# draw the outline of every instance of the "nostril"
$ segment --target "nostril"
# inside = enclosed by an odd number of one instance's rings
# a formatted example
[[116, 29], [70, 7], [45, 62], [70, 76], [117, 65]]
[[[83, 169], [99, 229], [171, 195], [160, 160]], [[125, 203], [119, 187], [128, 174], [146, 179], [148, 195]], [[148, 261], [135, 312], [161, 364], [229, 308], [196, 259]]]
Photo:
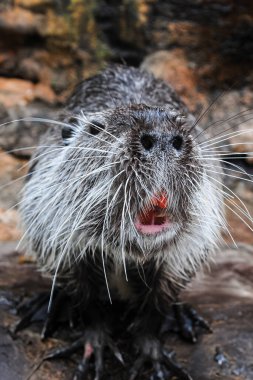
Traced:
[[181, 150], [183, 144], [183, 140], [182, 136], [178, 135], [176, 137], [175, 135], [171, 141], [172, 145], [175, 149], [179, 151], [180, 150]]
[[147, 150], [148, 150], [152, 149], [155, 143], [155, 138], [152, 136], [147, 134], [143, 134], [145, 135], [142, 135], [141, 140], [140, 140], [143, 147]]

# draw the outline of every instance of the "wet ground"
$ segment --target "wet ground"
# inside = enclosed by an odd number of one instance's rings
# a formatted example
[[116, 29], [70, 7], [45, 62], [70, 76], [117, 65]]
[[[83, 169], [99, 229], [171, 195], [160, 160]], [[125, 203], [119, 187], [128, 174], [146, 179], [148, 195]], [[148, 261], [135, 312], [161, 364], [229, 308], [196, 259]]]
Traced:
[[[213, 333], [200, 336], [196, 344], [185, 343], [174, 335], [170, 336], [167, 341], [167, 345], [176, 351], [178, 360], [188, 369], [194, 380], [213, 380], [217, 379], [252, 380], [253, 375], [253, 249], [249, 244], [239, 244], [238, 248], [225, 247], [221, 250], [222, 254], [217, 256], [216, 264], [207, 272], [194, 281], [182, 297], [194, 305], [199, 312], [211, 323]], [[78, 359], [78, 355], [70, 360], [58, 360], [51, 362], [45, 362], [32, 374], [47, 351], [66, 343], [59, 339], [52, 339], [42, 342], [40, 338], [40, 330], [39, 326], [24, 330], [15, 335], [11, 332], [19, 319], [16, 312], [16, 307], [19, 301], [25, 297], [29, 297], [48, 288], [49, 284], [47, 280], [42, 278], [36, 270], [34, 263], [24, 261], [20, 253], [15, 252], [16, 242], [0, 244], [0, 378], [4, 380], [26, 380], [71, 379], [71, 375]], [[106, 379], [117, 380], [124, 379], [120, 364], [109, 361]], [[142, 378], [149, 379], [149, 370], [147, 370]]]

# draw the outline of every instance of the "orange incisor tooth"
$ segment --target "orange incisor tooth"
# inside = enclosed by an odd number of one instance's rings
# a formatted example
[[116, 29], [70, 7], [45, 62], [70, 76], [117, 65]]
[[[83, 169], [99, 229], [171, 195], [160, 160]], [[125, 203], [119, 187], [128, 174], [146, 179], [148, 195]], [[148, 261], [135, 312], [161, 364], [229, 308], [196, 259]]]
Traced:
[[168, 204], [168, 199], [166, 195], [164, 194], [166, 193], [162, 193], [160, 196], [156, 197], [154, 197], [152, 201], [153, 205], [158, 207], [162, 209], [163, 209], [167, 208]]

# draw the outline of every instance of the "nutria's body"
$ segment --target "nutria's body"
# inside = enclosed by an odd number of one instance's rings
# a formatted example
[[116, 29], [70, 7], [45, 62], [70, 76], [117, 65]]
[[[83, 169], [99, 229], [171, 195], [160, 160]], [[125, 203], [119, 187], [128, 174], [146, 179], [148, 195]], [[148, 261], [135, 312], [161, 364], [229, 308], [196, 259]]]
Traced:
[[80, 313], [91, 327], [102, 323], [105, 313], [110, 313], [110, 297], [112, 302], [123, 301], [124, 309], [132, 312], [131, 326], [136, 335], [136, 342], [150, 352], [150, 357], [154, 356], [149, 342], [154, 342], [164, 315], [169, 312], [170, 305], [177, 300], [178, 291], [185, 285], [212, 253], [219, 237], [222, 220], [222, 201], [217, 180], [206, 173], [200, 145], [207, 137], [194, 123], [194, 118], [168, 85], [137, 69], [114, 66], [80, 84], [68, 102], [61, 118], [62, 124], [52, 128], [44, 137], [32, 160], [29, 179], [25, 187], [21, 212], [28, 242], [36, 254], [40, 267], [52, 274], [57, 273], [57, 278], [78, 301]]

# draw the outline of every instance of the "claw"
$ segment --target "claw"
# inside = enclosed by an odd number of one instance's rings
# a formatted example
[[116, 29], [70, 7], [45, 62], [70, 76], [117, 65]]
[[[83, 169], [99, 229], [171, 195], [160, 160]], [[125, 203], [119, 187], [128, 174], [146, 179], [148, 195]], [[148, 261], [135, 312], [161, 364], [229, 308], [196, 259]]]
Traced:
[[85, 358], [83, 358], [81, 362], [79, 364], [74, 374], [73, 379], [74, 380], [84, 380], [84, 376], [86, 375], [89, 368], [89, 364]]
[[155, 361], [154, 363], [153, 361], [154, 370], [155, 368], [155, 373], [151, 376], [150, 380], [166, 380], [167, 377], [168, 379], [168, 373], [159, 362]]
[[[69, 305], [68, 298], [64, 291], [61, 289], [62, 290], [56, 289], [51, 310], [47, 315], [45, 319], [44, 325], [42, 330], [41, 335], [42, 340], [44, 340], [50, 336], [52, 336], [54, 332], [58, 329], [58, 322], [61, 321], [61, 316], [66, 314], [66, 311], [69, 311]], [[70, 315], [68, 315], [68, 319], [71, 320]]]
[[[23, 329], [35, 322], [40, 322], [44, 321], [44, 323], [41, 335], [42, 340], [46, 339], [47, 337], [52, 336], [57, 329], [59, 325], [59, 321], [61, 322], [66, 321], [66, 310], [69, 311], [69, 299], [63, 289], [57, 288], [55, 292], [53, 305], [52, 309], [49, 314], [47, 311], [49, 299], [49, 292], [44, 292], [24, 303], [20, 304], [18, 308], [21, 313], [25, 313], [22, 318], [16, 326], [14, 330], [14, 334]], [[71, 320], [71, 315], [67, 315], [70, 322]]]
[[205, 329], [208, 332], [212, 332], [207, 322], [198, 314], [196, 310], [189, 306], [191, 305], [178, 303], [173, 305], [173, 308], [178, 326], [178, 333], [185, 339], [190, 342], [195, 343], [197, 340], [198, 327]]
[[197, 338], [194, 331], [194, 325], [191, 318], [187, 315], [184, 309], [184, 306], [182, 305], [177, 305], [175, 309], [175, 311], [179, 321], [181, 329], [180, 332], [181, 334], [185, 339], [194, 343], [197, 341]]
[[103, 374], [104, 366], [103, 358], [103, 354], [105, 346], [109, 347], [113, 353], [122, 364], [124, 364], [123, 359], [119, 351], [116, 346], [112, 341], [111, 338], [106, 335], [103, 335], [99, 330], [99, 340], [96, 334], [96, 330], [88, 330], [90, 331], [69, 346], [54, 350], [46, 355], [42, 361], [63, 358], [67, 358], [80, 349], [84, 347], [84, 352], [82, 360], [79, 364], [74, 374], [73, 380], [84, 380], [86, 375], [90, 368], [90, 364], [94, 357], [95, 376], [94, 380], [100, 380]]
[[121, 353], [117, 347], [113, 342], [114, 341], [110, 340], [109, 339], [108, 346], [113, 353], [116, 359], [124, 366], [125, 364], [124, 360]]
[[174, 374], [179, 377], [180, 380], [193, 380], [189, 373], [185, 370], [184, 370], [182, 366], [175, 361], [174, 362], [173, 358], [175, 354], [172, 352], [168, 352], [168, 351], [164, 349], [163, 352], [163, 358], [164, 358], [166, 363]]
[[100, 346], [95, 349], [95, 371], [96, 377], [95, 375], [95, 380], [100, 380], [103, 370], [103, 362], [102, 353], [103, 347]]
[[187, 306], [187, 310], [189, 315], [197, 325], [203, 328], [209, 332], [212, 333], [212, 330], [209, 325], [207, 321], [197, 313], [197, 311], [189, 305], [185, 305]]
[[187, 372], [175, 359], [175, 352], [169, 352], [162, 347], [162, 343], [152, 336], [143, 335], [138, 338], [136, 345], [138, 350], [139, 356], [130, 371], [130, 376], [129, 380], [133, 380], [138, 379], [143, 369], [145, 362], [149, 362], [152, 366], [152, 373], [150, 376], [149, 380], [163, 380], [174, 379], [175, 377], [180, 380], [192, 380], [191, 376]]
[[20, 306], [20, 310], [24, 309], [28, 309], [28, 310], [21, 320], [18, 323], [15, 327], [14, 332], [15, 333], [16, 333], [24, 329], [34, 322], [41, 321], [45, 318], [45, 303], [47, 303], [48, 299], [48, 294], [43, 293], [36, 297], [30, 301], [25, 305]]
[[[91, 367], [95, 370], [94, 380], [100, 380], [103, 374], [104, 366], [103, 354], [106, 347], [108, 348], [122, 365], [124, 365], [124, 360], [119, 350], [108, 334], [106, 327], [100, 321], [96, 326], [92, 326], [86, 329], [80, 338], [80, 330], [77, 330], [78, 335], [75, 335], [78, 339], [67, 346], [55, 349], [45, 355], [41, 360], [39, 365], [45, 361], [69, 357], [80, 349], [84, 349], [84, 355], [74, 374], [73, 380], [84, 380]], [[50, 313], [47, 312], [49, 297], [49, 293], [44, 293], [37, 296], [28, 302], [23, 303], [19, 308], [21, 312], [26, 314], [16, 326], [14, 331], [17, 332], [28, 326], [33, 322], [41, 321], [45, 320], [41, 335], [43, 340], [54, 333], [60, 324], [67, 322], [79, 322], [78, 317], [79, 315], [78, 310], [70, 306], [72, 301], [63, 289], [57, 288]], [[36, 371], [39, 366], [36, 366]]]
[[144, 362], [144, 358], [142, 356], [138, 358], [135, 362], [131, 370], [130, 371], [130, 376], [129, 380], [135, 380], [138, 374], [140, 369], [142, 366]]
[[70, 356], [81, 348], [82, 348], [83, 344], [83, 339], [79, 339], [70, 345], [69, 346], [57, 349], [50, 352], [45, 356], [44, 356], [43, 360], [52, 360], [60, 358], [66, 358], [70, 357]]

